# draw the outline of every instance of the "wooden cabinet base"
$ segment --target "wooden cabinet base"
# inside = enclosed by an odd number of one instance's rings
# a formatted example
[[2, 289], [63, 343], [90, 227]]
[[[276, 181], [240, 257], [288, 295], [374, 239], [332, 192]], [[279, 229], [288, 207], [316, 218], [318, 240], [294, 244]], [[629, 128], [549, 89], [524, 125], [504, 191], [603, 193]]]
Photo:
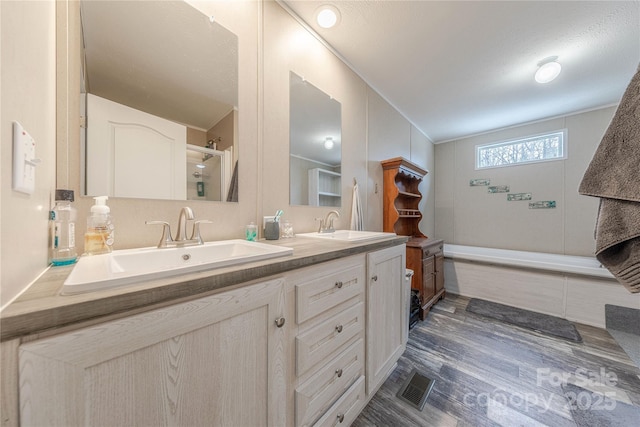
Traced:
[[432, 305], [444, 297], [445, 293], [444, 284], [444, 269], [443, 242], [442, 240], [414, 237], [409, 240], [406, 245], [407, 259], [407, 268], [412, 269], [414, 273], [412, 280], [412, 289], [418, 290], [421, 307], [420, 314], [420, 319], [424, 320]]
[[425, 320], [426, 317], [432, 306], [440, 300], [444, 298], [446, 293], [444, 289], [443, 289], [438, 293], [430, 300], [422, 305], [420, 309], [420, 320]]

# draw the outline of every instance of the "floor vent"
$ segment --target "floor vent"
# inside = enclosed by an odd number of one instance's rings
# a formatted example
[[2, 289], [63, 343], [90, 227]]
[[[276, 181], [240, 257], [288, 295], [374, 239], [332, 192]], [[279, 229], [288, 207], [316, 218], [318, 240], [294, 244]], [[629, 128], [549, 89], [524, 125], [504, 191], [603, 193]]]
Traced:
[[422, 411], [434, 384], [434, 380], [428, 378], [420, 374], [414, 369], [408, 378], [398, 392], [397, 397], [411, 406], [416, 408], [421, 411]]

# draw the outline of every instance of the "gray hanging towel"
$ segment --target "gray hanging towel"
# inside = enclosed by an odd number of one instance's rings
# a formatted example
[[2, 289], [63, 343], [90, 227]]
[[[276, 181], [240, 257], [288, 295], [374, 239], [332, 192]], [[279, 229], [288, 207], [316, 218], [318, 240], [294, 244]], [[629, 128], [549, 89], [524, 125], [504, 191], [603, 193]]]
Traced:
[[596, 241], [596, 258], [631, 292], [636, 293], [640, 292], [640, 65], [624, 94], [616, 112], [582, 179], [579, 189], [579, 194], [600, 197], [600, 203], [595, 233]]

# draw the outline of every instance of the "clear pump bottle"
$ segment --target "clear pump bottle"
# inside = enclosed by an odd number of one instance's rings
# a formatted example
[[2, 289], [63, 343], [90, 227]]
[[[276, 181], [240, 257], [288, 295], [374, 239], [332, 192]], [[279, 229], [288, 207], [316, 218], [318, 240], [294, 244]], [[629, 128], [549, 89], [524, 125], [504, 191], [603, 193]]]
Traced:
[[85, 254], [92, 255], [108, 253], [112, 252], [112, 246], [114, 242], [114, 226], [111, 219], [110, 213], [110, 209], [106, 204], [107, 196], [93, 197], [96, 202], [91, 208], [91, 214], [87, 219], [87, 230], [85, 234]]
[[72, 264], [77, 261], [77, 254], [75, 246], [75, 224], [77, 216], [76, 210], [71, 204], [74, 200], [74, 194], [73, 190], [69, 190], [57, 189], [55, 193], [55, 206], [50, 212], [50, 218], [52, 225], [51, 250], [51, 261], [54, 266], [60, 266]]

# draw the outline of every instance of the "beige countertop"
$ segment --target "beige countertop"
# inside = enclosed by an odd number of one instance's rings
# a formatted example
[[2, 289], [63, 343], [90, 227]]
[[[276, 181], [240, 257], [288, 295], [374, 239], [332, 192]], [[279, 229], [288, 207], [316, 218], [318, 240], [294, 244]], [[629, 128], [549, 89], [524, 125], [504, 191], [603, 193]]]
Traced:
[[77, 327], [121, 317], [221, 291], [226, 288], [324, 262], [405, 243], [408, 238], [404, 236], [395, 236], [379, 240], [357, 243], [340, 242], [298, 237], [273, 241], [260, 240], [265, 243], [293, 248], [293, 254], [284, 257], [186, 274], [162, 279], [156, 279], [114, 288], [73, 295], [61, 295], [60, 292], [64, 281], [74, 266], [50, 267], [33, 285], [0, 313], [0, 329], [2, 341], [9, 339]]

